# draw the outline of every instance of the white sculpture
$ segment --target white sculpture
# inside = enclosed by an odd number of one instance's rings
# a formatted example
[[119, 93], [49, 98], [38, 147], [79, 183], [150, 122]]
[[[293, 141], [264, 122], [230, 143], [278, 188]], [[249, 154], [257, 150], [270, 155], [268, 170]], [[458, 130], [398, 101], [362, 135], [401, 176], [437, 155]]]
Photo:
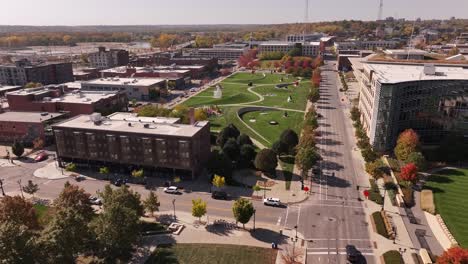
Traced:
[[217, 99], [223, 98], [222, 97], [222, 92], [221, 87], [218, 83], [218, 85], [216, 85], [216, 89], [214, 90], [213, 97]]

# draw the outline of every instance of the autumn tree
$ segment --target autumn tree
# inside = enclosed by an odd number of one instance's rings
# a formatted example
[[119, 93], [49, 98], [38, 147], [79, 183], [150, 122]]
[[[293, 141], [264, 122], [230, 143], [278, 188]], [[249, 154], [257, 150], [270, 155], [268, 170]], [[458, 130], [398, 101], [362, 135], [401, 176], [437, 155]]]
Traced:
[[406, 161], [409, 155], [413, 152], [415, 152], [418, 148], [420, 143], [419, 141], [419, 137], [416, 132], [412, 129], [407, 129], [400, 134], [398, 138], [396, 148], [395, 146], [394, 152], [397, 158], [401, 161]]
[[30, 229], [36, 229], [39, 227], [35, 210], [33, 206], [30, 202], [19, 196], [4, 196], [0, 201], [0, 223], [9, 222], [19, 225], [23, 225]]
[[166, 49], [176, 44], [177, 44], [177, 35], [171, 34], [162, 33], [157, 37], [153, 37], [151, 40], [151, 45], [154, 47], [159, 47], [162, 49]]
[[221, 188], [225, 186], [225, 178], [221, 176], [217, 175], [216, 174], [213, 178], [212, 182], [213, 186], [218, 187], [216, 188]]
[[413, 182], [413, 183], [417, 181], [418, 167], [413, 163], [409, 163], [407, 164], [401, 168], [400, 173], [401, 180], [402, 179], [406, 181]]
[[468, 262], [468, 249], [464, 249], [459, 247], [454, 247], [445, 251], [441, 256], [437, 258], [437, 264], [467, 264]]
[[202, 200], [199, 198], [200, 199], [196, 199], [192, 200], [192, 216], [200, 218], [199, 219], [200, 222], [201, 218], [201, 217], [205, 215], [207, 211], [207, 206], [206, 202]]
[[144, 171], [142, 167], [141, 169], [135, 170], [134, 169], [131, 173], [132, 177], [137, 178], [142, 178], [144, 175]]
[[365, 169], [367, 173], [371, 175], [374, 179], [378, 179], [382, 177], [383, 177], [384, 173], [383, 168], [385, 168], [385, 165], [380, 158], [376, 160], [371, 162], [367, 162], [365, 165]]
[[320, 156], [316, 148], [312, 147], [300, 147], [295, 158], [295, 162], [299, 168], [300, 169], [302, 170], [304, 176], [305, 174], [306, 176], [306, 172], [310, 170], [320, 159]]
[[143, 205], [145, 209], [151, 213], [151, 216], [154, 216], [154, 212], [157, 211], [159, 211], [160, 201], [159, 203], [158, 196], [152, 191], [151, 190], [147, 198], [143, 201]]
[[255, 49], [251, 49], [253, 50], [250, 50], [246, 53], [239, 57], [238, 61], [238, 65], [241, 67], [244, 67], [249, 69], [253, 69], [258, 66], [259, 66], [259, 62], [257, 60], [257, 50]]

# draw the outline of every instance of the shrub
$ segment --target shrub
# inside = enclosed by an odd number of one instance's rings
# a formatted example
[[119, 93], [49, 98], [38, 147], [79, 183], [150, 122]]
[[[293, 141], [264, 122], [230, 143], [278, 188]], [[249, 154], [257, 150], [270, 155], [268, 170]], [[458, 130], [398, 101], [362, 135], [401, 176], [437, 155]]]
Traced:
[[358, 108], [359, 107], [353, 106], [350, 111], [351, 115], [351, 119], [354, 121], [355, 121], [359, 120], [360, 116], [360, 112]]
[[418, 178], [418, 167], [413, 163], [409, 163], [407, 164], [401, 168], [400, 177], [402, 180], [412, 182], [416, 182]]
[[408, 157], [406, 161], [408, 163], [414, 163], [417, 167], [419, 169], [424, 171], [426, 168], [426, 160], [422, 153], [420, 152], [412, 152]]
[[384, 174], [384, 171], [381, 169], [386, 166], [385, 165], [382, 161], [381, 159], [378, 159], [372, 162], [367, 162], [365, 165], [365, 169], [367, 173], [368, 173], [375, 179], [381, 178]]
[[426, 190], [428, 189], [421, 191], [421, 198], [420, 196], [421, 202], [421, 209], [429, 213], [434, 214], [436, 213], [432, 190]]
[[395, 250], [390, 250], [392, 251], [387, 251], [387, 252], [383, 254], [383, 256], [385, 264], [404, 264], [404, 262], [399, 252]]
[[389, 238], [389, 236], [386, 228], [384, 222], [384, 220], [379, 210], [376, 212], [372, 213], [372, 218], [373, 218], [377, 233], [381, 235], [386, 238]]
[[371, 187], [369, 191], [369, 199], [380, 205], [384, 204], [383, 203], [383, 198], [380, 193], [379, 189], [375, 181], [376, 180], [370, 179], [370, 185]]
[[265, 172], [271, 173], [275, 172], [277, 165], [278, 162], [276, 153], [273, 150], [269, 149], [263, 149], [256, 155], [255, 162], [255, 167], [259, 170]]
[[407, 207], [412, 207], [414, 204], [414, 198], [413, 193], [412, 184], [409, 184], [409, 186], [401, 188], [403, 195], [403, 199]]
[[387, 160], [389, 164], [391, 169], [395, 172], [399, 172], [400, 170], [400, 164], [398, 160], [391, 158], [387, 158]]
[[371, 162], [375, 161], [378, 157], [378, 155], [369, 147], [368, 147], [361, 150], [361, 153], [366, 163], [367, 162]]

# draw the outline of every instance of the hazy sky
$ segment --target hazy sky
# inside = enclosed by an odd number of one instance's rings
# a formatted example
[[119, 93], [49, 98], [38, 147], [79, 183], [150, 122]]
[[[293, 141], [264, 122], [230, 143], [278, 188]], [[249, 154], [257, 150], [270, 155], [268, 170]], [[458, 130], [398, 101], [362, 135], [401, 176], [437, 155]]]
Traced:
[[[5, 25], [123, 25], [146, 24], [238, 24], [259, 23], [266, 24], [290, 22], [303, 22], [305, 15], [305, 0], [162, 0], [0, 0], [0, 24]], [[384, 0], [383, 17], [390, 16], [411, 19], [419, 17], [424, 18], [442, 18], [446, 19], [452, 16], [459, 18], [468, 18], [468, 0]], [[374, 20], [377, 18], [379, 0], [310, 0], [309, 21], [323, 21], [349, 19]]]

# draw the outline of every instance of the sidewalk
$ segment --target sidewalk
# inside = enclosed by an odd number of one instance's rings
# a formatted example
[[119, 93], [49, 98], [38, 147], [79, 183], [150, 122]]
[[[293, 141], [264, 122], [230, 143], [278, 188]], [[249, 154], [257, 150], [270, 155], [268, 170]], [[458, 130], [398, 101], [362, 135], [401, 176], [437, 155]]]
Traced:
[[70, 177], [73, 173], [69, 172], [62, 168], [57, 167], [56, 161], [52, 161], [43, 167], [36, 170], [33, 174], [35, 177], [52, 180], [62, 179]]
[[[213, 221], [222, 219], [218, 217], [214, 219], [208, 216], [202, 217], [202, 221], [207, 221], [207, 225], [200, 225], [195, 221], [199, 220], [188, 213], [182, 212], [177, 212], [177, 222], [185, 225], [185, 227], [180, 235], [166, 234], [147, 236], [142, 239], [142, 245], [132, 259], [130, 263], [144, 263], [151, 253], [156, 249], [158, 244], [189, 243], [229, 244], [236, 245], [243, 245], [256, 247], [271, 248], [271, 243], [274, 242], [278, 244], [279, 248], [278, 253], [280, 253], [284, 248], [292, 243], [290, 238], [295, 236], [292, 232], [280, 234], [280, 227], [273, 225], [257, 224], [255, 232], [251, 231], [252, 225], [252, 220], [246, 224], [245, 229], [242, 229], [242, 224], [238, 224], [238, 229], [232, 226], [226, 227], [212, 225]], [[158, 212], [158, 216], [165, 217], [172, 216], [172, 211]], [[296, 248], [302, 250], [306, 249], [296, 242]], [[280, 254], [278, 254], [276, 263], [281, 263], [280, 258]], [[229, 224], [232, 220], [224, 218]]]

